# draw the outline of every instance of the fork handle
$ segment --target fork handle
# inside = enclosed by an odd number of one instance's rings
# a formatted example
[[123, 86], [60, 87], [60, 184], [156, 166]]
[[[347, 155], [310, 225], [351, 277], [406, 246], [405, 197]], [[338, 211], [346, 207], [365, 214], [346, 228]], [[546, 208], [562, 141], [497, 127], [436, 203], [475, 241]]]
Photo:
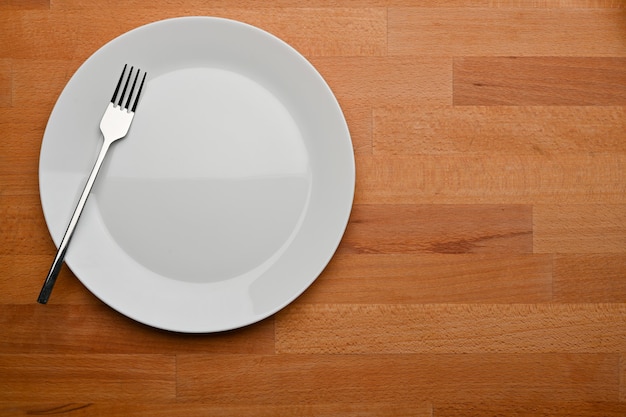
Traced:
[[94, 183], [109, 148], [112, 142], [105, 140], [90, 174], [62, 240], [37, 300], [41, 304], [47, 303], [63, 263], [67, 249], [77, 224]]

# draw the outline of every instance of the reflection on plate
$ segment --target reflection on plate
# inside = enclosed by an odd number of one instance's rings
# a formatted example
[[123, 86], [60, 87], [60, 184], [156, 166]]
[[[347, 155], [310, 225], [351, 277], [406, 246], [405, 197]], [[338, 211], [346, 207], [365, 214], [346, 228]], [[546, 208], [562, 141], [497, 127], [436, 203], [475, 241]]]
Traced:
[[113, 40], [90, 57], [71, 78], [55, 106], [46, 129], [40, 157], [40, 193], [46, 221], [55, 241], [58, 245], [101, 142], [98, 124], [122, 64], [137, 65], [150, 75], [129, 135], [111, 148], [68, 250], [66, 262], [86, 287], [111, 307], [138, 321], [159, 328], [183, 332], [215, 332], [244, 326], [268, 317], [291, 302], [315, 280], [335, 252], [347, 224], [354, 192], [355, 170], [350, 136], [342, 112], [330, 89], [311, 64], [287, 44], [260, 29], [232, 20], [206, 17], [188, 17], [161, 21], [135, 29]]

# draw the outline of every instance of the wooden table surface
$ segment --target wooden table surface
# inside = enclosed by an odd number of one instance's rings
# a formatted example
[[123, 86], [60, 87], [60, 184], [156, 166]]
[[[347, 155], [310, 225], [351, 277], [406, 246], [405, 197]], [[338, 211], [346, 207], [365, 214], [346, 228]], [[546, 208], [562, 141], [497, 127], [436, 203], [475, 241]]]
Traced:
[[[414, 416], [626, 416], [626, 2], [622, 0], [358, 0], [342, 2], [330, 0], [214, 0], [0, 0], [0, 415], [151, 416], [409, 415]], [[99, 302], [65, 266], [48, 306], [34, 302], [55, 251], [44, 220], [38, 193], [38, 158], [44, 128], [57, 97], [77, 67], [107, 41], [137, 26], [165, 18], [185, 15], [222, 16], [250, 23], [287, 40], [316, 66], [338, 97], [351, 131], [357, 170], [355, 202], [347, 231], [335, 257], [316, 282], [295, 302], [276, 315], [244, 329], [214, 335], [180, 335], [157, 330], [133, 322]]]

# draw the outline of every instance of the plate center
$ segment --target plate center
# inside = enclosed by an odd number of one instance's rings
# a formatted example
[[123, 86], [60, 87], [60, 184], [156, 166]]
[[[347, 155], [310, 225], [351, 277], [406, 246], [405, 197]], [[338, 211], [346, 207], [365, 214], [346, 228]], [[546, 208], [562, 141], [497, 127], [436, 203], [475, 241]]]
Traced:
[[188, 282], [216, 282], [234, 278], [267, 267], [289, 244], [297, 230], [307, 206], [311, 179], [309, 163], [302, 135], [289, 112], [272, 93], [256, 82], [235, 72], [215, 68], [184, 68], [150, 79], [127, 137], [113, 145], [94, 190], [98, 208], [104, 223], [114, 239], [128, 255], [147, 268], [165, 277]]

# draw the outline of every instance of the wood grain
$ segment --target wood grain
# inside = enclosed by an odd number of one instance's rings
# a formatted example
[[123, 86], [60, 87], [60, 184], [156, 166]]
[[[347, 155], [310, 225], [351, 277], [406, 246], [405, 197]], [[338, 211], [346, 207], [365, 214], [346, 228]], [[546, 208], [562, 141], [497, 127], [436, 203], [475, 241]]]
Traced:
[[626, 355], [622, 354], [620, 356], [620, 363], [619, 367], [620, 371], [620, 401], [625, 402], [626, 402]]
[[487, 158], [481, 155], [419, 155], [391, 157], [361, 157], [357, 159], [357, 179], [355, 201], [360, 204], [523, 204], [621, 204], [626, 193], [626, 155], [618, 153], [585, 153], [581, 154], [543, 155], [511, 155], [505, 154]]
[[[436, 7], [447, 8], [451, 7], [478, 8], [492, 7], [497, 8], [505, 8], [509, 7], [520, 8], [622, 8], [626, 7], [624, 0], [447, 0], [443, 2], [439, 0], [423, 0], [418, 4], [422, 7]], [[110, 0], [109, 4], [113, 7], [124, 9], [181, 7], [200, 8], [207, 3], [202, 0], [156, 0], [146, 3], [141, 0]], [[351, 0], [349, 3], [351, 7], [382, 7], [415, 6], [414, 0]], [[101, 5], [99, 0], [55, 0], [50, 7], [56, 10], [65, 10], [88, 9]], [[301, 0], [277, 0], [270, 3], [274, 7], [303, 7]], [[311, 0], [306, 3], [309, 7], [337, 7], [337, 0]], [[263, 0], [246, 0], [243, 4], [253, 7], [267, 7], [268, 3]], [[228, 0], [215, 0], [210, 3], [216, 7], [232, 7], [232, 2]], [[49, 0], [28, 0], [34, 3], [47, 3]], [[10, 4], [19, 2], [21, 0], [2, 0]]]
[[357, 254], [341, 255], [336, 256], [316, 282], [298, 301], [305, 303], [413, 304], [426, 303], [533, 303], [548, 302], [552, 300], [553, 255], [469, 254]]
[[[350, 226], [346, 232], [339, 253], [445, 253], [450, 254], [473, 253], [532, 253], [532, 210], [530, 206], [504, 205], [391, 205], [360, 205], [354, 205], [350, 220]], [[362, 242], [370, 242], [366, 246]]]
[[461, 354], [487, 352], [494, 353], [537, 353], [566, 352], [570, 353], [619, 352], [626, 350], [626, 330], [623, 325], [626, 315], [626, 305], [622, 304], [437, 304], [433, 305], [407, 304], [389, 305], [361, 304], [300, 304], [286, 309], [276, 317], [276, 351], [281, 353], [335, 354], [412, 353], [431, 353], [435, 354], [454, 353]]
[[372, 107], [367, 101], [359, 100], [342, 99], [339, 103], [348, 125], [353, 145], [355, 155], [360, 154], [371, 155], [372, 151]]
[[[166, 351], [171, 354], [195, 352], [210, 353], [274, 353], [274, 326], [271, 318], [251, 327], [213, 335], [179, 335], [174, 333], [158, 331], [137, 323], [115, 312], [95, 299], [89, 304], [79, 305], [71, 304], [57, 305], [55, 298], [49, 306], [34, 305], [34, 303], [17, 305], [8, 304], [0, 306], [0, 328], [7, 329], [0, 336], [0, 354], [37, 353], [79, 354], [83, 353], [156, 354]], [[104, 343], [94, 344], [94, 339], [101, 339]]]
[[568, 417], [574, 414], [579, 417], [622, 417], [626, 412], [626, 404], [618, 402], [573, 402], [569, 403], [564, 408], [563, 404], [557, 401], [552, 402], [548, 401], [544, 402], [517, 402], [513, 399], [508, 401], [502, 401], [486, 402], [478, 404], [474, 403], [462, 403], [446, 405], [441, 407], [437, 407], [435, 412], [437, 416], [450, 417], [456, 417], [510, 415], [522, 417], [542, 416], [547, 417]]
[[0, 0], [0, 10], [5, 9], [25, 10], [38, 9], [50, 9], [50, 0]]
[[[388, 355], [230, 355], [223, 357], [204, 355], [179, 355], [178, 360], [178, 394], [182, 401], [204, 401], [216, 404], [231, 404], [237, 401], [249, 404], [290, 404], [297, 401], [301, 404], [328, 403], [418, 403], [425, 400], [441, 402], [486, 401], [514, 396], [518, 400], [546, 401], [556, 397], [564, 401], [617, 401], [620, 395], [617, 389], [619, 356], [598, 354], [581, 355], [569, 354], [538, 354], [516, 355], [482, 353], [463, 355], [404, 354]], [[235, 388], [242, 385], [249, 387], [244, 392]]]
[[7, 416], [40, 415], [69, 413], [73, 417], [101, 416], [150, 417], [170, 417], [173, 412], [177, 415], [196, 416], [203, 416], [272, 417], [307, 416], [360, 416], [397, 415], [411, 417], [433, 417], [433, 406], [427, 402], [413, 402], [405, 404], [383, 403], [348, 403], [316, 404], [268, 405], [239, 405], [235, 403], [231, 404], [218, 405], [172, 401], [168, 402], [144, 402], [140, 401], [133, 402], [101, 403], [88, 402], [84, 403], [30, 403], [3, 405], [0, 401], [0, 414]]
[[16, 196], [7, 195], [2, 197], [0, 201], [0, 217], [6, 222], [0, 235], [0, 255], [14, 255], [34, 253], [51, 253], [51, 246], [52, 240], [46, 232], [47, 230], [43, 217], [38, 195]]
[[554, 301], [562, 303], [573, 302], [606, 303], [626, 303], [626, 254], [622, 253], [612, 254], [603, 253], [587, 254], [558, 254], [554, 260], [554, 276], [553, 281]]
[[534, 236], [534, 249], [536, 253], [623, 253], [626, 246], [626, 205], [591, 205], [570, 205], [566, 206], [554, 205], [536, 205], [534, 209]]
[[421, 104], [452, 104], [452, 62], [451, 58], [433, 57], [319, 57], [311, 60], [328, 83], [339, 100], [350, 98], [360, 100], [377, 106], [386, 103]]
[[203, 15], [228, 18], [255, 25], [285, 40], [307, 56], [360, 56], [381, 55], [386, 53], [386, 10], [381, 8], [274, 8], [269, 10], [250, 8], [233, 8], [221, 9], [203, 5], [188, 11], [181, 11], [181, 7], [149, 8], [125, 8], [123, 13], [114, 13], [115, 7], [104, 13], [101, 8], [93, 7], [79, 10], [21, 11], [6, 11], [14, 25], [8, 36], [12, 43], [21, 45], [20, 49], [12, 48], [12, 57], [18, 59], [44, 59], [84, 60], [103, 44], [133, 28], [158, 20], [185, 15]]
[[[626, 105], [626, 58], [554, 57], [463, 57], [454, 60], [454, 104], [462, 105]], [[626, 22], [625, 15], [622, 25]]]
[[[145, 416], [499, 416], [616, 417], [626, 415], [626, 27], [626, 0], [375, 0], [271, 0], [194, 0], [0, 0], [0, 379], [0, 415]], [[251, 326], [218, 334], [185, 335], [151, 329], [119, 314], [93, 296], [66, 266], [62, 270], [50, 305], [42, 306], [34, 302], [55, 250], [44, 219], [39, 198], [38, 165], [41, 140], [55, 102], [73, 73], [96, 49], [129, 30], [160, 19], [193, 15], [219, 16], [259, 26], [289, 43], [316, 67], [336, 95], [351, 131], [357, 171], [354, 208], [339, 250], [312, 286], [278, 314]]]
[[389, 8], [389, 30], [388, 51], [392, 55], [501, 56], [568, 56], [573, 54], [579, 56], [626, 56], [626, 38], [624, 34], [624, 12], [618, 9], [518, 8], [413, 8]]
[[54, 57], [48, 60], [36, 59], [12, 59], [13, 73], [13, 90], [14, 96], [13, 107], [21, 109], [26, 112], [22, 114], [17, 112], [3, 113], [4, 117], [10, 116], [12, 122], [29, 123], [39, 129], [44, 128], [54, 105], [65, 85], [73, 74], [78, 68], [81, 62], [76, 60], [65, 60]]
[[[378, 155], [480, 155], [496, 154], [557, 156], [564, 153], [577, 154], [607, 152], [626, 152], [626, 144], [623, 139], [623, 133], [626, 129], [626, 115], [623, 107], [571, 106], [465, 106], [410, 106], [376, 107], [373, 113], [373, 154]], [[622, 85], [626, 86], [626, 77]], [[457, 98], [455, 90], [455, 103]]]
[[439, 416], [460, 417], [490, 415], [511, 415], [527, 417], [543, 416], [548, 417], [570, 417], [574, 409], [578, 417], [622, 417], [626, 409], [626, 404], [614, 401], [570, 401], [565, 408], [562, 402], [548, 400], [540, 402], [510, 399], [475, 403], [454, 403], [434, 408], [429, 402], [404, 404], [378, 403], [303, 405], [261, 405], [247, 406], [227, 405], [217, 406], [198, 403], [164, 402], [157, 403], [136, 401], [131, 403], [104, 404], [100, 403], [66, 403], [58, 402], [0, 405], [0, 412], [4, 416], [42, 415], [57, 413], [70, 413], [78, 417], [99, 415], [108, 416], [122, 414], [129, 417], [146, 416], [170, 416], [172, 412], [188, 415], [229, 416], [252, 417], [315, 416], [353, 415], [360, 416], [397, 415], [411, 417], [426, 417]]
[[38, 355], [14, 354], [8, 355], [0, 354], [0, 375], [4, 376], [0, 384], [0, 401], [66, 401], [123, 400], [174, 399], [176, 388], [174, 374], [175, 365], [174, 356], [168, 355], [117, 355], [113, 354], [97, 355], [42, 354]]
[[[12, 306], [19, 304], [32, 304], [41, 288], [41, 277], [45, 277], [50, 267], [55, 252], [51, 239], [45, 247], [45, 254], [34, 255], [0, 255], [0, 285], [5, 290], [0, 293], [0, 306], [2, 303]], [[83, 286], [65, 264], [61, 270], [55, 288], [53, 304], [76, 304], [80, 305], [94, 303], [96, 298]], [[38, 234], [44, 234], [41, 230]], [[16, 281], [20, 285], [15, 285]]]
[[13, 86], [12, 77], [12, 69], [11, 60], [7, 59], [0, 59], [0, 107], [10, 107], [12, 104], [12, 90]]
[[[32, 203], [32, 196], [38, 196], [38, 178], [31, 175], [23, 174], [7, 174], [5, 175], [0, 175], [0, 184], [2, 187], [2, 197], [19, 197], [24, 199], [27, 208]], [[10, 204], [10, 201], [0, 201], [0, 210], [2, 210]], [[19, 160], [20, 158], [10, 154], [5, 160]], [[31, 159], [27, 162], [32, 166], [37, 166], [36, 162]]]

